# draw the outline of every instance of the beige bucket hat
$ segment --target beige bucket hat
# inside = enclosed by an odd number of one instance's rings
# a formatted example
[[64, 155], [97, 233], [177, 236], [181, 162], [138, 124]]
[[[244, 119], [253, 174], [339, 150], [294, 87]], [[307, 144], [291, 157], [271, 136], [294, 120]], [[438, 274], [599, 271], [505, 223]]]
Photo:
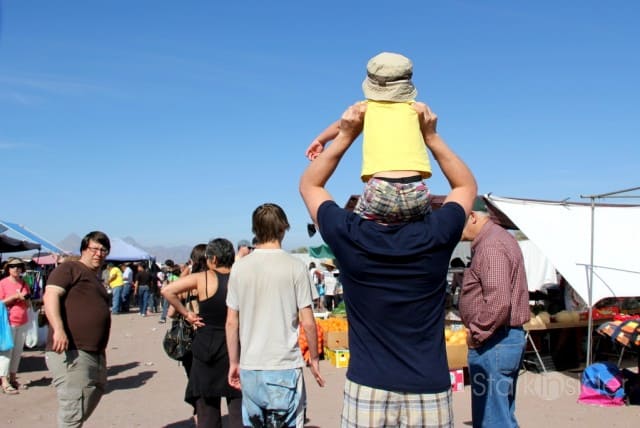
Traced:
[[376, 101], [405, 102], [414, 100], [417, 96], [417, 90], [412, 82], [413, 66], [412, 62], [406, 57], [400, 54], [387, 52], [382, 52], [369, 60], [367, 66], [367, 76], [363, 82], [362, 86], [365, 98]]
[[321, 264], [326, 267], [329, 268], [337, 268], [332, 259], [327, 259], [323, 261], [322, 260]]

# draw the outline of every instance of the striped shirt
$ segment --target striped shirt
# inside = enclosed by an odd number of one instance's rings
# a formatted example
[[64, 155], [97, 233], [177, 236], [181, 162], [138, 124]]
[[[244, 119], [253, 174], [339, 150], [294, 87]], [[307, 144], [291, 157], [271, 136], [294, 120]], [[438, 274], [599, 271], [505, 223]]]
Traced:
[[471, 330], [472, 343], [480, 344], [490, 337], [499, 328], [505, 326], [518, 327], [529, 321], [530, 317], [528, 289], [522, 252], [515, 238], [503, 228], [489, 221], [482, 228], [472, 243], [472, 259], [470, 267], [465, 271], [459, 302], [459, 309], [464, 325]]

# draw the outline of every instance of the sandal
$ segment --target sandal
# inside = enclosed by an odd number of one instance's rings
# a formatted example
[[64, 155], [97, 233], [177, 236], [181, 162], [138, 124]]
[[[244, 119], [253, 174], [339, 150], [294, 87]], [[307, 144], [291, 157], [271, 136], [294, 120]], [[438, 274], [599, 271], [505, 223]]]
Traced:
[[14, 382], [10, 382], [10, 384], [14, 389], [19, 390], [26, 390], [28, 389], [28, 385], [24, 385], [17, 382], [18, 381], [12, 381]]
[[10, 395], [14, 395], [19, 394], [18, 390], [11, 385], [10, 384], [8, 385], [2, 385], [2, 392], [5, 394]]

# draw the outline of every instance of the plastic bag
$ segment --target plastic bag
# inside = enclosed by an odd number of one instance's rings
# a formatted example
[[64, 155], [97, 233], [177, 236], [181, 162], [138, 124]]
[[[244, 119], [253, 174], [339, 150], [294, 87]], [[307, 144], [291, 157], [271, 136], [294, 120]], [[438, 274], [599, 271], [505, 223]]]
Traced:
[[14, 345], [13, 339], [13, 335], [9, 321], [8, 316], [8, 312], [4, 303], [0, 302], [0, 352], [8, 351], [12, 349]]
[[35, 348], [38, 344], [38, 313], [34, 310], [30, 304], [27, 310], [28, 318], [28, 328], [26, 334], [25, 342], [25, 346], [30, 349]]

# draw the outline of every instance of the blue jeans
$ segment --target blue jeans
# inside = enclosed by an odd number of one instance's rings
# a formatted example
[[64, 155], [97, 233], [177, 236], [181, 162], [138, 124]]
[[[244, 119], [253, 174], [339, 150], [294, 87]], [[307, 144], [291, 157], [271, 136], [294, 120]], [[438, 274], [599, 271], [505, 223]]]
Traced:
[[121, 299], [122, 299], [122, 311], [125, 312], [129, 312], [130, 308], [131, 294], [132, 284], [130, 283], [124, 283], [123, 288]]
[[162, 298], [162, 310], [160, 319], [163, 321], [165, 321], [166, 320], [169, 306], [169, 301], [164, 298]]
[[150, 311], [154, 313], [158, 312], [157, 311], [158, 299], [157, 295], [150, 291], [149, 294], [148, 304], [147, 306]]
[[468, 357], [470, 380], [472, 391], [472, 413], [473, 427], [496, 427], [505, 428], [518, 426], [515, 416], [515, 405], [517, 378], [522, 361], [526, 343], [524, 330], [521, 328], [501, 327], [479, 347], [474, 349], [469, 349]]
[[139, 285], [138, 288], [138, 295], [139, 311], [141, 315], [146, 315], [149, 298], [150, 294], [148, 285]]
[[117, 314], [121, 312], [122, 296], [122, 294], [123, 286], [117, 286], [119, 287], [112, 288], [112, 307], [111, 311], [113, 314]]
[[306, 404], [306, 398], [302, 368], [296, 369], [274, 370], [240, 370], [240, 378], [242, 386], [242, 415], [245, 427], [303, 427], [304, 421], [304, 411]]

